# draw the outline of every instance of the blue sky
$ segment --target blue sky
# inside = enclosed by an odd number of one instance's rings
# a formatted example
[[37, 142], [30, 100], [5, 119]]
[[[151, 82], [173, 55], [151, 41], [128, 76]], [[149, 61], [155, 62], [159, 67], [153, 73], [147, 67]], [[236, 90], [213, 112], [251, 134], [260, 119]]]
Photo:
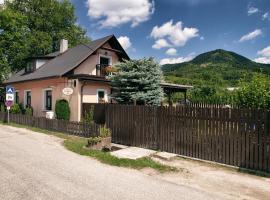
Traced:
[[256, 61], [266, 63], [270, 63], [270, 0], [256, 0], [252, 1], [246, 0], [70, 0], [75, 6], [79, 24], [87, 29], [87, 33], [93, 40], [114, 33], [126, 49], [131, 58], [154, 57], [162, 64], [167, 63], [183, 62], [191, 59], [198, 54], [215, 49], [223, 49], [233, 51]]

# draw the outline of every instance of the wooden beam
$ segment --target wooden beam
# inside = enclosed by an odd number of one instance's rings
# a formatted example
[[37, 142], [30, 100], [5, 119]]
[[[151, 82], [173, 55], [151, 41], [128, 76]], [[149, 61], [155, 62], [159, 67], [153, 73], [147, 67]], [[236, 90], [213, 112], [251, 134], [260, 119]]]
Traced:
[[101, 47], [101, 49], [105, 50], [112, 51], [123, 54], [123, 52], [119, 50], [105, 47]]

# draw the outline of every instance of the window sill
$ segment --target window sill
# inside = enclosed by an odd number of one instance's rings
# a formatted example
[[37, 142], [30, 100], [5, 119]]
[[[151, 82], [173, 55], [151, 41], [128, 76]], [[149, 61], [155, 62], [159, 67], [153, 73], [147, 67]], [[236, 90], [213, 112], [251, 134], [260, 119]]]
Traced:
[[53, 110], [47, 110], [43, 109], [42, 112], [53, 112]]

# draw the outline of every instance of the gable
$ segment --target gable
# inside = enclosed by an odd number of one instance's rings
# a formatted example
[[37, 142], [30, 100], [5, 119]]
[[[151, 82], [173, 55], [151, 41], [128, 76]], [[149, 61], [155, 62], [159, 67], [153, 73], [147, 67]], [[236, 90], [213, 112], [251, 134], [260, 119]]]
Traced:
[[105, 48], [112, 49], [111, 45], [108, 42], [105, 44], [94, 53], [90, 56], [83, 62], [77, 67], [74, 70], [74, 74], [83, 74], [92, 75], [96, 75], [96, 65], [100, 63], [99, 62], [100, 56], [105, 56], [110, 58], [112, 63], [112, 65], [114, 65], [120, 61], [121, 59], [118, 54], [113, 51], [102, 49]]

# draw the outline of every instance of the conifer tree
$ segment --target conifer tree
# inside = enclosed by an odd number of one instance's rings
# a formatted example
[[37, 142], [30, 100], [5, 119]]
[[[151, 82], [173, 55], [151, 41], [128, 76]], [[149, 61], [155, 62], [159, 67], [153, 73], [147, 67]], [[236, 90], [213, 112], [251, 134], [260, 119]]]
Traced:
[[125, 104], [132, 104], [135, 100], [138, 104], [155, 105], [159, 105], [163, 99], [164, 94], [162, 89], [160, 85], [163, 79], [163, 75], [160, 66], [151, 58], [145, 58], [138, 60], [126, 60], [123, 62], [116, 65], [117, 73], [109, 77], [111, 81], [114, 93], [113, 97], [118, 103]]

